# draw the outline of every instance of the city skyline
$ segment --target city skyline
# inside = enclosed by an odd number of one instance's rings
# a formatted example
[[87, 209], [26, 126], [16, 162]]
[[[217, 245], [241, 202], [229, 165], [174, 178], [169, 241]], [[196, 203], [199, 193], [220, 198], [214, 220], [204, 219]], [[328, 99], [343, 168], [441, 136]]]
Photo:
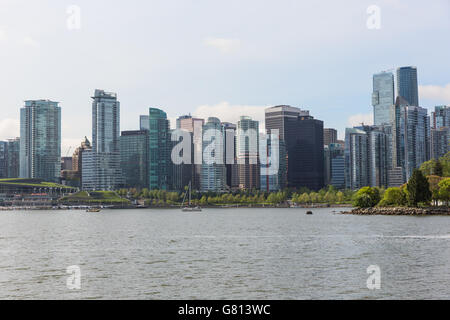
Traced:
[[[445, 62], [448, 44], [443, 40], [450, 27], [446, 14], [450, 5], [447, 0], [436, 2], [433, 7], [418, 1], [407, 2], [408, 15], [403, 15], [405, 3], [381, 1], [377, 4], [381, 10], [381, 30], [369, 30], [366, 25], [369, 1], [355, 1], [344, 9], [332, 2], [324, 2], [318, 6], [290, 1], [260, 4], [252, 1], [239, 6], [233, 1], [226, 4], [214, 2], [176, 8], [168, 4], [155, 3], [127, 6], [99, 1], [95, 5], [83, 0], [78, 2], [81, 12], [81, 29], [69, 31], [66, 27], [68, 2], [55, 5], [4, 1], [1, 5], [0, 45], [2, 49], [1, 67], [10, 77], [1, 79], [1, 86], [11, 88], [4, 95], [0, 128], [0, 141], [18, 136], [19, 120], [15, 110], [27, 99], [49, 99], [62, 103], [62, 154], [66, 152], [69, 146], [76, 147], [90, 127], [83, 115], [90, 109], [89, 97], [92, 90], [99, 87], [116, 93], [122, 98], [122, 130], [137, 129], [136, 118], [151, 106], [165, 109], [174, 128], [174, 118], [188, 110], [192, 115], [206, 119], [210, 115], [216, 115], [223, 121], [237, 123], [236, 109], [264, 124], [264, 107], [287, 104], [309, 110], [328, 127], [337, 129], [342, 140], [345, 127], [356, 125], [363, 120], [370, 125], [372, 112], [370, 94], [372, 87], [371, 75], [397, 66], [414, 65], [419, 69], [419, 90], [421, 106], [430, 110], [436, 105], [450, 104], [449, 66]], [[259, 17], [254, 19], [251, 26], [241, 25], [254, 9], [258, 9]], [[199, 13], [208, 15], [205, 21], [194, 23]], [[187, 27], [182, 29], [171, 25], [175, 20]], [[40, 11], [39, 24], [32, 12]], [[70, 125], [73, 119], [81, 124], [75, 128]], [[102, 50], [91, 50], [95, 45], [101, 46]], [[285, 16], [297, 19], [276, 19]], [[275, 26], [266, 22], [275, 19]]]

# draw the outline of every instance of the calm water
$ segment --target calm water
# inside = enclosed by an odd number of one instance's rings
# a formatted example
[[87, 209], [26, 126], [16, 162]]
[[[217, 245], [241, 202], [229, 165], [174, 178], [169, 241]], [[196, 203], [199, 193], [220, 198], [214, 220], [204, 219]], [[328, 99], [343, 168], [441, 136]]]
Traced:
[[[314, 209], [314, 216], [307, 216], [304, 209], [213, 209], [198, 213], [183, 213], [178, 210], [112, 210], [97, 214], [78, 211], [0, 212], [0, 299], [300, 299], [450, 299], [450, 217], [414, 217], [356, 216], [333, 214], [332, 209]], [[67, 289], [66, 267], [77, 264], [81, 269], [81, 290], [75, 291]], [[381, 267], [381, 290], [373, 291], [367, 289], [367, 269], [371, 264]]]

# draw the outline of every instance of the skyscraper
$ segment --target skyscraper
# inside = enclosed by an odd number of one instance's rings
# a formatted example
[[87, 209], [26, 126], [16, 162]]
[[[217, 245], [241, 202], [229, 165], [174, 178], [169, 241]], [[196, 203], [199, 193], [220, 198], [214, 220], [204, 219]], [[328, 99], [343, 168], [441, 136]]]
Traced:
[[388, 187], [388, 170], [390, 169], [389, 160], [389, 140], [391, 137], [389, 127], [379, 126], [360, 126], [362, 127], [346, 128], [345, 164], [346, 186], [351, 189], [358, 189], [365, 186], [378, 187]]
[[324, 185], [324, 145], [323, 122], [315, 119], [309, 115], [309, 111], [303, 110], [289, 106], [278, 106], [266, 109], [266, 129], [278, 129], [280, 134], [280, 140], [284, 140], [287, 156], [287, 179], [288, 187], [293, 188], [297, 188], [306, 187], [312, 190], [320, 190]]
[[389, 117], [391, 107], [394, 103], [394, 98], [395, 94], [394, 90], [394, 75], [390, 72], [384, 72], [373, 75], [373, 85], [372, 104], [374, 108], [374, 124], [377, 125], [387, 124], [391, 122]]
[[[190, 115], [185, 115], [178, 118], [176, 126], [178, 130], [179, 129], [184, 130], [191, 133], [192, 136], [193, 150], [192, 149], [193, 154], [192, 165], [188, 165], [192, 170], [192, 177], [191, 177], [193, 189], [198, 190], [200, 189], [201, 172], [202, 160], [202, 148], [203, 150], [202, 142], [203, 136], [202, 132], [204, 123], [205, 123], [204, 119], [194, 118]], [[182, 165], [184, 166], [183, 171], [187, 170], [186, 165]]]
[[148, 169], [149, 189], [152, 190], [156, 189], [161, 190], [169, 190], [171, 187], [170, 175], [172, 163], [171, 158], [171, 153], [170, 124], [165, 112], [156, 108], [149, 108], [149, 160]]
[[139, 130], [135, 131], [123, 131], [120, 138], [121, 169], [124, 179], [124, 183], [126, 187], [139, 189], [148, 188], [148, 175], [149, 137], [148, 130]]
[[346, 128], [345, 147], [345, 174], [346, 188], [354, 190], [358, 189], [362, 187], [369, 186], [369, 176], [368, 145], [367, 132], [359, 128]]
[[449, 151], [450, 139], [450, 106], [436, 106], [434, 112], [432, 112], [431, 146], [431, 158], [437, 159], [445, 155]]
[[[274, 136], [271, 134], [271, 130], [267, 130], [265, 141], [260, 141], [260, 156], [261, 164], [260, 168], [261, 174], [261, 180], [260, 185], [261, 191], [267, 192], [271, 192], [283, 190], [287, 185], [286, 156], [286, 150], [284, 140], [280, 140], [279, 136]], [[274, 170], [276, 167], [272, 161], [278, 161], [278, 171]], [[278, 139], [278, 150], [275, 149], [277, 145], [274, 138]], [[272, 159], [278, 153], [278, 159]]]
[[403, 98], [407, 101], [410, 106], [419, 106], [418, 87], [418, 79], [417, 68], [412, 66], [405, 67], [401, 67], [397, 69], [397, 95]]
[[242, 116], [238, 122], [237, 127], [236, 147], [239, 181], [239, 188], [245, 190], [260, 189], [260, 169], [259, 146], [259, 122], [251, 119], [250, 117]]
[[337, 143], [337, 130], [332, 128], [324, 128], [324, 144], [325, 146], [329, 145], [333, 143]]
[[140, 130], [149, 130], [149, 116], [147, 115], [141, 115], [140, 118]]
[[403, 168], [404, 183], [408, 180], [415, 168], [419, 168], [422, 163], [429, 160], [431, 156], [430, 135], [430, 119], [427, 113], [427, 109], [415, 106], [408, 105], [407, 101], [400, 97], [398, 97], [395, 105], [392, 110], [393, 157], [393, 167], [399, 167]]
[[236, 148], [236, 134], [237, 128], [236, 124], [224, 122], [222, 124], [224, 131], [225, 160], [226, 170], [226, 182], [227, 186], [231, 189], [237, 189], [239, 186], [239, 178], [237, 161]]
[[120, 147], [119, 143], [120, 131], [120, 104], [115, 93], [111, 93], [96, 89], [94, 93], [92, 107], [92, 149], [83, 152], [82, 173], [82, 187], [86, 190], [114, 190], [123, 186], [123, 179], [120, 166]]
[[3, 141], [0, 141], [0, 179], [9, 177], [8, 176], [7, 171], [7, 142]]
[[203, 163], [201, 169], [201, 192], [207, 192], [209, 191], [216, 192], [226, 191], [226, 173], [224, 147], [224, 129], [219, 119], [211, 116], [204, 125], [203, 128]]
[[30, 100], [25, 102], [25, 106], [20, 111], [21, 122], [20, 123], [20, 177], [40, 179], [53, 182], [59, 182], [61, 163], [61, 109], [57, 102], [46, 100]]
[[90, 141], [89, 141], [86, 136], [84, 140], [81, 144], [74, 152], [72, 156], [72, 171], [74, 171], [74, 179], [79, 181], [75, 184], [80, 187], [82, 186], [82, 171], [83, 157], [83, 153], [92, 149], [92, 147]]
[[12, 139], [7, 140], [7, 174], [8, 178], [18, 178], [20, 175], [20, 138], [16, 138]]

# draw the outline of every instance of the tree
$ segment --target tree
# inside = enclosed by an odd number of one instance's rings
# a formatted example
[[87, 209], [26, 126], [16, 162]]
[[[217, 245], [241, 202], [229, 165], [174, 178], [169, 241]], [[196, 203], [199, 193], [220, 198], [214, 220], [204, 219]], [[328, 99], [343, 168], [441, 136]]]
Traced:
[[376, 188], [366, 187], [362, 187], [354, 196], [353, 201], [353, 205], [357, 207], [363, 208], [367, 208], [376, 206], [380, 201], [380, 197], [379, 190]]
[[379, 204], [379, 206], [402, 206], [406, 204], [406, 196], [402, 189], [400, 188], [395, 187], [393, 188], [388, 188], [385, 192], [383, 198]]
[[415, 169], [406, 187], [408, 204], [416, 207], [420, 203], [430, 203], [432, 196], [427, 178], [423, 174], [421, 170]]
[[439, 176], [434, 175], [426, 176], [429, 183], [431, 194], [432, 192], [432, 199], [434, 203], [434, 205], [436, 205], [440, 198], [439, 191], [439, 183], [443, 178]]
[[310, 198], [308, 193], [303, 193], [303, 194], [299, 196], [299, 203], [306, 204], [310, 202]]
[[448, 205], [450, 201], [450, 178], [446, 178], [439, 182], [439, 199], [443, 201], [448, 207]]
[[338, 204], [339, 203], [343, 203], [345, 200], [345, 196], [343, 192], [339, 191], [340, 192], [337, 192], [336, 196]]

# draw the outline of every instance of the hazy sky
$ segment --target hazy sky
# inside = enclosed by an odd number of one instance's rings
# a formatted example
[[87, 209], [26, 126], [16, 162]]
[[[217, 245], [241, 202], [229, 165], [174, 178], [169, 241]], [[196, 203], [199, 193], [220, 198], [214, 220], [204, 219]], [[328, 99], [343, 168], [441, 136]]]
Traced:
[[[236, 121], [243, 113], [263, 121], [265, 106], [288, 104], [310, 110], [313, 116], [325, 121], [325, 126], [338, 128], [342, 136], [345, 127], [363, 121], [370, 123], [371, 113], [372, 73], [407, 65], [418, 66], [421, 105], [430, 109], [435, 105], [450, 104], [450, 0], [319, 1], [281, 0], [274, 1], [252, 0], [166, 0], [162, 1], [120, 0], [65, 1], [61, 0], [0, 0], [0, 140], [19, 135], [19, 110], [26, 99], [49, 99], [61, 102], [62, 113], [63, 156], [69, 146], [77, 147], [84, 136], [91, 136], [91, 96], [96, 88], [116, 92], [121, 102], [121, 130], [138, 129], [140, 114], [148, 114], [148, 107], [161, 107], [173, 121], [178, 115], [190, 113], [203, 117], [216, 116], [225, 121]], [[369, 29], [367, 8], [376, 4], [381, 10], [381, 29]], [[81, 29], [70, 30], [66, 23], [74, 27], [74, 15], [68, 14], [67, 9], [71, 4], [81, 8]]]

